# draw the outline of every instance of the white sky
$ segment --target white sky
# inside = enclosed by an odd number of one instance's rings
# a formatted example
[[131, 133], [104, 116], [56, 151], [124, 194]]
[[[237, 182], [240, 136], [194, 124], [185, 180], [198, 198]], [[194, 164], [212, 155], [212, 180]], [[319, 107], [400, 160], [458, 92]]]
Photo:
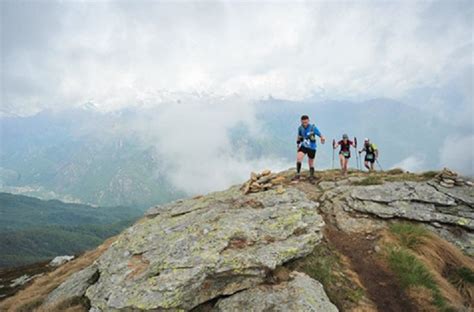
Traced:
[[[471, 142], [474, 136], [473, 95], [473, 2], [452, 0], [436, 1], [246, 1], [56, 1], [24, 1], [2, 0], [1, 5], [1, 114], [27, 115], [46, 109], [58, 110], [92, 102], [101, 111], [111, 111], [130, 106], [169, 105], [164, 116], [154, 116], [149, 128], [142, 131], [157, 149], [167, 153], [166, 157], [179, 173], [171, 175], [177, 185], [184, 185], [190, 175], [198, 177], [184, 186], [195, 191], [212, 189], [242, 178], [253, 168], [267, 166], [268, 160], [254, 163], [221, 153], [220, 147], [227, 143], [226, 130], [240, 121], [250, 123], [255, 119], [252, 103], [270, 95], [279, 99], [302, 100], [316, 98], [359, 101], [379, 97], [394, 99], [405, 105], [414, 105], [464, 130], [439, 148], [443, 164], [461, 166], [461, 171], [473, 174], [473, 151], [468, 145], [466, 153], [452, 153], [452, 147]], [[175, 144], [171, 136], [176, 126], [168, 121], [179, 119], [187, 122], [192, 130], [182, 138], [195, 146], [194, 157], [189, 158], [189, 147]], [[399, 163], [409, 169], [423, 168], [425, 156], [414, 155]], [[202, 187], [203, 182], [213, 170], [220, 172], [209, 186]], [[439, 144], [438, 137], [428, 144]]]
[[468, 1], [322, 1], [296, 2], [290, 1], [260, 2], [222, 1], [214, 2], [166, 1], [1, 1], [2, 15], [2, 91], [1, 104], [4, 112], [26, 113], [43, 109], [80, 105], [91, 100], [104, 111], [148, 101], [156, 102], [163, 92], [195, 92], [221, 95], [238, 94], [255, 100], [270, 95], [278, 98], [303, 99], [319, 92], [328, 98], [364, 98], [377, 97], [402, 98], [413, 89], [443, 86], [462, 70], [470, 69], [472, 78], [473, 5]]

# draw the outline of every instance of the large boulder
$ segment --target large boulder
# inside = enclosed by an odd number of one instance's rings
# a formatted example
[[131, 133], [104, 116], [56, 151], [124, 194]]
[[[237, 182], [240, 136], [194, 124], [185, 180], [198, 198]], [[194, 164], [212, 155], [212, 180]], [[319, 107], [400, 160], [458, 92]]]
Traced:
[[57, 306], [63, 302], [70, 302], [78, 298], [83, 297], [88, 287], [96, 281], [99, 277], [97, 267], [93, 265], [88, 267], [75, 273], [71, 276], [64, 282], [58, 287], [50, 293], [43, 304], [43, 308], [53, 307]]
[[439, 185], [433, 181], [421, 182], [407, 182], [389, 182], [379, 185], [359, 186], [341, 183], [326, 182], [320, 187], [322, 194], [319, 200], [321, 204], [321, 210], [331, 217], [333, 222], [339, 230], [346, 232], [371, 232], [386, 226], [384, 219], [394, 219], [420, 222], [470, 255], [474, 255], [474, 187], [468, 184], [446, 188]]
[[202, 197], [173, 203], [151, 209], [147, 218], [125, 231], [96, 262], [100, 278], [85, 291], [93, 311], [108, 310], [189, 310], [198, 305], [214, 298], [254, 287], [264, 282], [270, 271], [290, 260], [309, 254], [322, 237], [321, 228], [324, 223], [315, 208], [315, 203], [307, 199], [304, 193], [296, 189], [289, 189], [283, 193], [278, 193], [274, 190], [243, 196], [237, 186], [224, 192], [218, 192]]
[[240, 292], [230, 297], [218, 301], [218, 302], [213, 310], [221, 312], [242, 311], [252, 312], [269, 311], [280, 312], [293, 311], [330, 312], [337, 312], [338, 310], [335, 305], [331, 303], [320, 283], [303, 273], [296, 272], [292, 272], [290, 276], [292, 280], [275, 285], [262, 285], [258, 287]]
[[470, 230], [474, 230], [474, 208], [470, 205], [472, 201], [473, 188], [468, 186], [458, 187], [444, 191], [440, 191], [434, 186], [424, 182], [395, 182], [381, 185], [377, 185], [361, 187], [354, 187], [351, 192], [351, 197], [355, 200], [348, 200], [349, 207], [356, 211], [373, 214], [382, 218], [401, 218], [425, 222], [435, 222], [455, 225], [466, 228]]

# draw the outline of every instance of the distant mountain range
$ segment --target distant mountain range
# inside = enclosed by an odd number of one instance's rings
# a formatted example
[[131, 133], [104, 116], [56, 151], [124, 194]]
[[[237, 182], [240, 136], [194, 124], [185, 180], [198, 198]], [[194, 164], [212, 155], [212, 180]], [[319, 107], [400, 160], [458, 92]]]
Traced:
[[[140, 107], [105, 113], [90, 106], [53, 112], [45, 111], [33, 116], [25, 117], [6, 116], [0, 117], [1, 128], [0, 137], [0, 191], [34, 196], [45, 199], [57, 198], [63, 201], [111, 206], [121, 205], [145, 207], [183, 197], [188, 191], [170, 179], [174, 171], [168, 165], [170, 156], [162, 153], [160, 142], [155, 139], [152, 123], [146, 123], [148, 116], [159, 116], [167, 112], [164, 104], [153, 107]], [[224, 130], [229, 138], [230, 149], [245, 153], [244, 162], [260, 158], [265, 166], [272, 167], [272, 162], [265, 163], [265, 158], [280, 159], [291, 167], [294, 162], [296, 130], [301, 113], [308, 114], [329, 140], [317, 153], [318, 168], [330, 168], [332, 164], [332, 150], [330, 146], [332, 139], [339, 139], [343, 133], [348, 133], [351, 138], [357, 136], [361, 145], [363, 137], [370, 137], [380, 148], [380, 162], [386, 169], [412, 157], [419, 162], [418, 169], [439, 168], [441, 144], [454, 133], [469, 133], [469, 129], [456, 128], [416, 108], [388, 99], [377, 99], [361, 102], [312, 100], [303, 102], [286, 101], [270, 98], [255, 104], [255, 118], [258, 122], [256, 129], [248, 129], [248, 124], [236, 125]], [[192, 159], [198, 151], [191, 149], [186, 151], [185, 159]], [[222, 168], [210, 166], [214, 170], [213, 175], [219, 175]], [[194, 131], [190, 128], [189, 141], [194, 140]], [[197, 182], [204, 181], [209, 177], [194, 177]], [[350, 165], [356, 167], [355, 156]], [[241, 178], [230, 181], [237, 183]], [[175, 126], [181, 126], [178, 119]]]
[[[2, 145], [0, 151], [1, 166], [0, 173], [1, 187], [3, 191], [35, 196], [46, 199], [56, 198], [69, 202], [78, 202], [96, 205], [121, 205], [145, 207], [179, 197], [183, 194], [177, 191], [156, 172], [160, 160], [155, 158], [150, 147], [141, 145], [134, 137], [113, 133], [114, 123], [122, 122], [119, 115], [103, 115], [94, 111], [76, 110], [59, 113], [46, 112], [30, 117], [5, 118], [1, 120], [1, 137]], [[101, 124], [101, 129], [106, 131], [96, 131], [87, 127]]]
[[0, 268], [28, 264], [62, 255], [69, 255], [93, 248], [102, 243], [104, 239], [116, 234], [131, 224], [143, 211], [126, 207], [95, 207], [79, 204], [69, 204], [56, 200], [43, 201], [36, 198], [6, 193], [0, 193], [0, 245]]

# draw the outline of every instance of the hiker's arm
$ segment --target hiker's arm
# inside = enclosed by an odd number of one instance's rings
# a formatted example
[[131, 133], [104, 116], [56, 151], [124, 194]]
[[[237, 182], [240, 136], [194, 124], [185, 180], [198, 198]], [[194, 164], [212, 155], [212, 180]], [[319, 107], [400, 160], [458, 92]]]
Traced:
[[333, 149], [335, 149], [340, 146], [339, 142], [335, 142], [333, 145]]
[[321, 144], [324, 144], [326, 139], [325, 138], [321, 133], [319, 129], [316, 127], [314, 127], [314, 131], [315, 135], [318, 135], [316, 136], [320, 137]]
[[298, 132], [296, 140], [297, 145], [297, 149], [299, 149], [301, 142], [302, 144], [303, 138], [300, 134], [300, 132], [298, 128]]
[[300, 134], [299, 131], [296, 139], [297, 146], [298, 145], [300, 145], [303, 140], [303, 138]]

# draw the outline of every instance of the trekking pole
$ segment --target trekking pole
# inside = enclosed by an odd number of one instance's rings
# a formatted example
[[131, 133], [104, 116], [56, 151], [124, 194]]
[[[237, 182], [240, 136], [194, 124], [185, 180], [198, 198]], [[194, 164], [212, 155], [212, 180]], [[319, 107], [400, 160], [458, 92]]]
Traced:
[[376, 159], [376, 163], [377, 163], [381, 171], [383, 171], [383, 169], [378, 160], [379, 159]]
[[355, 143], [354, 145], [356, 157], [356, 166], [358, 170], [360, 170], [359, 165], [359, 160], [357, 148], [357, 139], [358, 138], [354, 137], [354, 143]]
[[334, 169], [334, 164], [335, 150], [334, 145], [335, 147], [335, 139], [333, 139], [332, 146], [333, 149], [332, 154], [332, 169]]

